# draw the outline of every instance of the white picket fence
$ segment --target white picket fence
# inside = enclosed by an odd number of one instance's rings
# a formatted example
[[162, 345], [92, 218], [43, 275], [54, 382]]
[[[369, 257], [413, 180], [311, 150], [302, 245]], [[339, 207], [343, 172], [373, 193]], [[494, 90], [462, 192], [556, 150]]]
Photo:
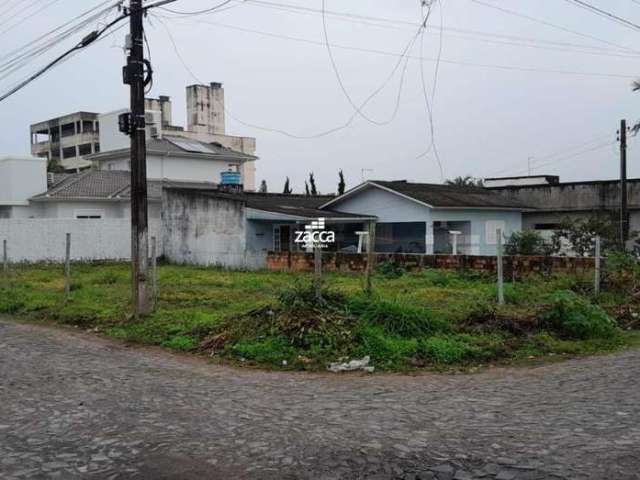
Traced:
[[[95, 260], [130, 260], [131, 244], [131, 227], [129, 219], [0, 219], [0, 249], [5, 239], [7, 247], [7, 257], [10, 262], [63, 262], [65, 258], [66, 233], [71, 233], [71, 259], [88, 261]], [[149, 237], [155, 236], [157, 240], [157, 251], [161, 254], [163, 250], [162, 245], [161, 224], [160, 220], [149, 220]]]

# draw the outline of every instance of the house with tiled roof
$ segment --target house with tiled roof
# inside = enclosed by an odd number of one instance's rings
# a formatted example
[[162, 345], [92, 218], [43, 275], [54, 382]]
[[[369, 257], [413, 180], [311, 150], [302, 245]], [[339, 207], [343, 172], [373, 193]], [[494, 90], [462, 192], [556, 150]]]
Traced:
[[313, 196], [251, 193], [230, 193], [204, 189], [163, 188], [162, 210], [164, 254], [175, 262], [236, 267], [263, 267], [268, 252], [293, 252], [306, 250], [308, 245], [300, 241], [302, 234], [320, 224], [323, 231], [332, 232], [333, 241], [323, 246], [328, 250], [354, 253], [362, 250], [364, 233], [375, 223], [375, 251], [381, 253], [414, 253], [418, 254], [451, 253], [474, 255], [496, 255], [499, 231], [508, 236], [522, 228], [522, 212], [530, 209], [519, 201], [510, 199], [490, 190], [479, 187], [462, 187], [401, 181], [368, 181], [338, 196]]
[[[126, 147], [85, 156], [92, 162], [92, 168], [73, 174], [48, 174], [46, 160], [34, 157], [5, 157], [0, 163], [0, 176], [7, 185], [4, 195], [0, 193], [0, 218], [50, 218], [73, 219], [130, 218], [130, 149]], [[256, 161], [257, 157], [225, 147], [220, 144], [179, 137], [166, 136], [147, 139], [147, 170], [149, 201], [149, 217], [160, 219], [161, 190], [163, 185], [186, 187], [192, 186], [214, 188], [219, 182], [222, 174], [230, 171], [241, 173], [244, 163]]]

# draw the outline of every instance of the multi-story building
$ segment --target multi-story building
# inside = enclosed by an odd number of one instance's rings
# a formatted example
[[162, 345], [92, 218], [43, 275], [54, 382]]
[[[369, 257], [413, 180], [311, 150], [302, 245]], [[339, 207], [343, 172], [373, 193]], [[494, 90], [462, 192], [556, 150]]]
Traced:
[[[45, 158], [60, 165], [67, 171], [81, 170], [95, 165], [94, 159], [86, 157], [93, 154], [127, 148], [130, 142], [129, 137], [119, 132], [117, 123], [118, 115], [129, 110], [123, 109], [117, 111], [101, 114], [86, 112], [79, 112], [31, 125], [31, 149], [32, 155]], [[145, 99], [145, 108], [147, 113], [148, 137], [158, 139], [164, 136], [180, 137], [216, 145], [242, 153], [250, 157], [255, 157], [256, 147], [256, 138], [230, 135], [226, 134], [224, 89], [221, 83], [212, 83], [208, 85], [191, 85], [186, 87], [187, 127], [172, 125], [172, 104], [169, 95]], [[255, 190], [255, 160], [242, 162], [239, 167], [245, 190]]]
[[51, 162], [59, 165], [66, 170], [77, 170], [89, 167], [91, 163], [82, 157], [100, 151], [98, 114], [91, 112], [78, 112], [37, 123], [30, 126], [31, 138], [31, 152], [34, 156], [45, 158]]
[[[170, 97], [147, 98], [145, 106], [147, 117], [146, 121], [148, 138], [179, 137], [233, 150], [255, 158], [256, 146], [255, 138], [227, 135], [225, 125], [225, 107], [224, 90], [221, 83], [212, 83], [208, 85], [191, 85], [186, 87], [187, 127], [172, 125], [172, 105]], [[118, 130], [118, 116], [129, 109], [123, 109], [99, 115], [98, 119], [101, 126], [100, 141], [103, 153], [112, 150], [120, 150], [129, 146], [129, 138]], [[255, 160], [243, 162], [237, 166], [241, 174], [242, 182], [245, 190], [255, 190]], [[92, 157], [96, 166], [103, 168], [94, 161], [105, 156], [101, 155]]]

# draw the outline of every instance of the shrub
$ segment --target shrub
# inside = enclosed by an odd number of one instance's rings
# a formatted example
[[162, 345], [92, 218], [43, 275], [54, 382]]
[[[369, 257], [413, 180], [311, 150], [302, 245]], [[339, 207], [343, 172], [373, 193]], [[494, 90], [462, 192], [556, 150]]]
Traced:
[[549, 255], [551, 252], [551, 247], [542, 237], [537, 231], [531, 230], [521, 230], [523, 231], [513, 232], [507, 240], [505, 244], [505, 253], [508, 255]]
[[378, 297], [372, 297], [359, 296], [353, 298], [349, 304], [349, 311], [365, 323], [381, 326], [387, 334], [408, 337], [417, 337], [429, 335], [439, 332], [449, 331], [449, 323], [442, 317], [427, 309], [399, 299], [391, 300], [385, 300]]
[[231, 347], [232, 352], [238, 356], [260, 363], [268, 363], [274, 365], [283, 365], [283, 360], [290, 362], [296, 358], [296, 349], [289, 344], [286, 339], [279, 337], [269, 337], [260, 340], [252, 341], [240, 341]]
[[608, 256], [605, 263], [605, 277], [607, 284], [617, 290], [628, 293], [634, 293], [640, 291], [640, 264], [637, 257], [633, 254], [626, 252], [611, 252]]
[[191, 349], [195, 346], [195, 342], [192, 337], [182, 336], [175, 336], [161, 343], [161, 346], [172, 349], [186, 351]]
[[416, 339], [408, 339], [395, 336], [388, 336], [382, 327], [364, 324], [358, 330], [356, 339], [360, 346], [357, 351], [357, 356], [369, 355], [376, 362], [384, 362], [389, 365], [397, 364], [408, 358], [415, 356], [418, 343]]
[[615, 321], [610, 317], [598, 306], [592, 304], [587, 300], [570, 291], [562, 290], [548, 296], [549, 305], [541, 315], [541, 320], [546, 326], [555, 330], [560, 334], [569, 338], [583, 339], [598, 338], [607, 338], [612, 336], [616, 333], [617, 327]]
[[391, 279], [399, 278], [407, 272], [402, 265], [392, 260], [387, 260], [389, 261], [384, 261], [376, 265], [376, 273], [386, 278]]
[[480, 349], [455, 336], [435, 336], [419, 340], [417, 347], [417, 353], [420, 358], [438, 364], [447, 364], [460, 363], [470, 359], [480, 354]]

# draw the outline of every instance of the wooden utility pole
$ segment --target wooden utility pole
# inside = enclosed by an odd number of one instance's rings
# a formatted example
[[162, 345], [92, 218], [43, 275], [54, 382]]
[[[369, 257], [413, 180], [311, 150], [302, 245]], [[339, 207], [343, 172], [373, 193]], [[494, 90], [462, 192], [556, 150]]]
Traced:
[[148, 221], [147, 198], [146, 152], [145, 107], [145, 75], [143, 11], [142, 0], [130, 0], [130, 24], [129, 53], [125, 70], [124, 81], [130, 85], [130, 104], [131, 116], [129, 117], [131, 142], [131, 222], [132, 226], [131, 241], [132, 300], [135, 316], [144, 315], [150, 311], [150, 305], [148, 295]]
[[375, 247], [376, 225], [376, 221], [370, 221], [368, 225], [367, 246], [367, 259], [365, 275], [365, 291], [370, 294], [372, 290], [372, 281], [373, 271], [375, 264]]
[[626, 119], [621, 120], [619, 135], [620, 145], [620, 188], [621, 192], [620, 215], [620, 245], [623, 250], [628, 239], [628, 213], [627, 190], [627, 166], [626, 162], [627, 140], [627, 134]]

